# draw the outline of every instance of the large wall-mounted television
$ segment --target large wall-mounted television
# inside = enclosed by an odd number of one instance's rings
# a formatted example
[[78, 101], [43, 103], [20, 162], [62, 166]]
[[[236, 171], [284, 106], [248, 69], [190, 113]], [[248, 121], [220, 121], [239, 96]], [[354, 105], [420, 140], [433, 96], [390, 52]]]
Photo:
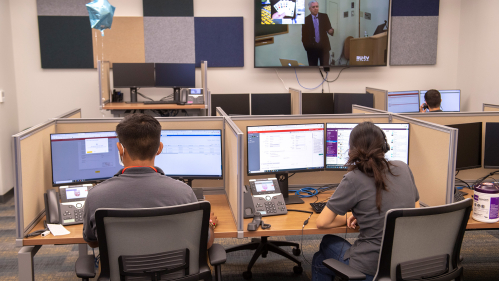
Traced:
[[[254, 37], [255, 41], [254, 64], [255, 68], [266, 67], [289, 67], [293, 68], [308, 67], [381, 66], [387, 66], [388, 25], [390, 4], [390, 0], [319, 0], [315, 1], [307, 0], [254, 0]], [[315, 29], [314, 21], [319, 22], [318, 33]], [[315, 21], [313, 15], [318, 15]]]

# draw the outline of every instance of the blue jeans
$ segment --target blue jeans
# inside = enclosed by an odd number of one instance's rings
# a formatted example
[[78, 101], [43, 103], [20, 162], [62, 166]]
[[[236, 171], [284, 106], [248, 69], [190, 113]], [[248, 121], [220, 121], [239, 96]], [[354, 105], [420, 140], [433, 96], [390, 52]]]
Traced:
[[[333, 258], [348, 265], [349, 263], [349, 259], [345, 260], [343, 259], [345, 252], [352, 246], [349, 242], [342, 238], [338, 236], [334, 235], [325, 235], [322, 240], [319, 251], [314, 254], [312, 262], [312, 281], [334, 280], [335, 275], [334, 272], [323, 265], [322, 262], [327, 259]], [[367, 275], [365, 281], [372, 281], [375, 276]]]

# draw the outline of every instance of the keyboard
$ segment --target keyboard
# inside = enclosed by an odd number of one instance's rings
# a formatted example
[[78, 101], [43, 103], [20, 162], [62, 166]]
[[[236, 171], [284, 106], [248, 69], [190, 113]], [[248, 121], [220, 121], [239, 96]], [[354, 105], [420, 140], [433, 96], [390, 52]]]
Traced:
[[163, 101], [145, 101], [142, 103], [147, 104], [177, 104], [177, 101], [171, 100], [165, 100]]
[[467, 195], [468, 193], [458, 190], [456, 190], [456, 192], [454, 194], [454, 202], [458, 202], [464, 200], [464, 195]]
[[315, 212], [316, 213], [321, 213], [325, 206], [326, 206], [327, 202], [320, 202], [316, 203], [310, 203], [310, 204], [312, 208]]

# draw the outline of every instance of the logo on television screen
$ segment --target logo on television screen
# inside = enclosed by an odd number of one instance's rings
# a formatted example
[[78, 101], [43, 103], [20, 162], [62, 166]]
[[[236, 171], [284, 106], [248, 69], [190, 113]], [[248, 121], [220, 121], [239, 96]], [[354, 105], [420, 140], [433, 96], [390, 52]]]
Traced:
[[356, 61], [369, 61], [369, 56], [357, 56], [356, 59]]

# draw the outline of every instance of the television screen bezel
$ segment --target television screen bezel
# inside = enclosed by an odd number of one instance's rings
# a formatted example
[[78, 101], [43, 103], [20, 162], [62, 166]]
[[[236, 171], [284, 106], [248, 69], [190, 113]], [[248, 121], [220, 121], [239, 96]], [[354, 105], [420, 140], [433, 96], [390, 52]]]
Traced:
[[[346, 68], [379, 67], [388, 67], [388, 58], [387, 59], [385, 64], [381, 65], [341, 65], [319, 66], [307, 66], [305, 65], [297, 67], [295, 66], [284, 66], [280, 65], [272, 66], [256, 66], [256, 40], [259, 39], [269, 38], [278, 35], [285, 34], [289, 34], [289, 24], [286, 32], [280, 32], [272, 34], [261, 36], [256, 36], [256, 30], [255, 26], [257, 21], [255, 17], [256, 13], [257, 5], [261, 5], [261, 0], [255, 0], [254, 8], [253, 21], [254, 32], [253, 33], [253, 51], [254, 49], [253, 58], [253, 68], [270, 68], [293, 69], [312, 69], [323, 68]], [[385, 0], [389, 2], [388, 3], [388, 18], [386, 19], [387, 45], [387, 50], [388, 56], [390, 51], [388, 45], [389, 47], [389, 38], [391, 14], [391, 0]], [[360, 34], [358, 38], [363, 38]], [[261, 12], [257, 14], [261, 16]]]

